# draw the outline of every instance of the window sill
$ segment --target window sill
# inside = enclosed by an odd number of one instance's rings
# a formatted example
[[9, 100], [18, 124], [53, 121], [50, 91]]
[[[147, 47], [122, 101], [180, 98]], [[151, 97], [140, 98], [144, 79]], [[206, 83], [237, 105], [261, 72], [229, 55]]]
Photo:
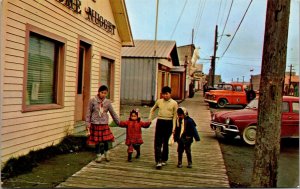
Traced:
[[60, 109], [64, 108], [64, 106], [56, 104], [48, 104], [44, 105], [29, 105], [29, 106], [27, 105], [23, 106], [22, 112], [24, 113], [28, 112], [37, 111], [45, 110]]

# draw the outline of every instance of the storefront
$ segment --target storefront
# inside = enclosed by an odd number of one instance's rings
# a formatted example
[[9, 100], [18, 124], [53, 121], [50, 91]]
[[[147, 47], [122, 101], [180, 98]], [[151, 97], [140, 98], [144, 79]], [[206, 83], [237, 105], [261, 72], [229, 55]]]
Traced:
[[1, 142], [2, 162], [6, 161], [9, 157], [22, 155], [27, 153], [31, 150], [42, 148], [59, 142], [64, 136], [75, 132], [74, 126], [84, 123], [87, 105], [90, 97], [96, 95], [99, 85], [104, 84], [110, 88], [109, 98], [113, 103], [115, 109], [119, 114], [120, 106], [120, 78], [121, 46], [133, 46], [133, 40], [124, 0], [3, 0], [1, 7], [1, 80], [1, 132]]

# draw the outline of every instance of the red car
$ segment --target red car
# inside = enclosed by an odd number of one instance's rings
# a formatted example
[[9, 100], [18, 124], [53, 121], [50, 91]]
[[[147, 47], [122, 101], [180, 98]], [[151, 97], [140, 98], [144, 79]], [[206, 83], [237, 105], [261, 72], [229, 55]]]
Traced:
[[[242, 140], [246, 143], [250, 145], [254, 145], [256, 137], [257, 118], [258, 110], [257, 112], [258, 104], [258, 97], [249, 103], [244, 109], [240, 110], [227, 111], [219, 112], [213, 114], [210, 126], [215, 131], [217, 135], [220, 134], [226, 138], [233, 138], [239, 135]], [[282, 138], [299, 138], [299, 97], [283, 96], [282, 109], [281, 137]]]

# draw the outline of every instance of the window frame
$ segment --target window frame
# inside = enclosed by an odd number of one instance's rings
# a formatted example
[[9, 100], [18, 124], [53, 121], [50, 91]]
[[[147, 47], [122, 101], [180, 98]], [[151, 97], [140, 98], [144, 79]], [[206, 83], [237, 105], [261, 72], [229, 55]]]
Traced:
[[115, 97], [114, 95], [115, 81], [114, 77], [115, 79], [115, 58], [109, 55], [102, 53], [100, 53], [100, 58], [99, 75], [99, 88], [102, 85], [101, 80], [101, 71], [102, 71], [101, 69], [102, 59], [106, 59], [111, 63], [110, 72], [110, 85], [112, 86], [107, 86], [109, 90], [110, 98], [107, 98], [113, 102], [114, 102], [114, 97]]
[[[25, 48], [24, 53], [24, 70], [22, 100], [22, 112], [28, 112], [44, 110], [56, 109], [60, 109], [64, 107], [64, 91], [65, 69], [65, 48], [67, 40], [66, 39], [62, 37], [37, 27], [30, 24], [26, 24]], [[55, 64], [55, 67], [57, 67], [55, 74], [55, 84], [56, 82], [55, 90], [56, 102], [53, 104], [46, 104], [30, 105], [26, 105], [27, 82], [28, 66], [29, 62], [28, 61], [29, 56], [28, 55], [29, 52], [30, 38], [31, 33], [33, 33], [41, 36], [45, 38], [50, 38], [48, 39], [53, 40], [60, 44], [59, 46], [58, 44], [58, 54], [55, 54], [57, 57]]]

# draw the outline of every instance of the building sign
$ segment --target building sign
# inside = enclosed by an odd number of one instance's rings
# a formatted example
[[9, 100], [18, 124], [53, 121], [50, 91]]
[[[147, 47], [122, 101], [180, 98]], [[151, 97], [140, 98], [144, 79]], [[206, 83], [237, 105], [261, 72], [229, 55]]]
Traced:
[[69, 9], [78, 14], [81, 14], [81, 8], [80, 10], [81, 5], [81, 1], [79, 0], [55, 0], [57, 1], [64, 5], [65, 6]]
[[[93, 23], [107, 32], [112, 34], [113, 36], [115, 33], [116, 26], [102, 16], [97, 12], [90, 7], [84, 8], [87, 15], [87, 20], [88, 20]], [[81, 14], [81, 0], [55, 0], [59, 2], [69, 9], [78, 14]]]
[[98, 26], [99, 27], [105, 30], [105, 31], [114, 35], [115, 34], [114, 31], [116, 27], [115, 25], [114, 25], [110, 22], [102, 17], [99, 13], [92, 9], [93, 8], [88, 7], [85, 11], [88, 16], [87, 19]]

